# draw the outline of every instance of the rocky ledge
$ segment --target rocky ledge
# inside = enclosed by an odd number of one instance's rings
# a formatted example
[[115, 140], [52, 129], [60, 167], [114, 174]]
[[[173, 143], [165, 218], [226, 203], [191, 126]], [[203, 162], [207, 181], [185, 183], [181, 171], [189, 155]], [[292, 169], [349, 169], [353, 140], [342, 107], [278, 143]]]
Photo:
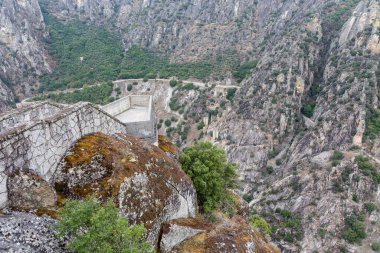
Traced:
[[[160, 138], [159, 148], [137, 138], [120, 134], [111, 136], [100, 133], [94, 133], [79, 139], [63, 157], [55, 173], [49, 182], [27, 170], [15, 172], [9, 176], [7, 184], [9, 189], [9, 209], [0, 211], [0, 252], [65, 252], [65, 242], [56, 239], [53, 227], [57, 209], [68, 199], [82, 199], [93, 195], [100, 200], [111, 198], [118, 207], [121, 215], [127, 217], [131, 224], [143, 224], [148, 230], [147, 239], [157, 247], [158, 252], [234, 252], [238, 253], [261, 252], [280, 252], [259, 233], [253, 230], [242, 216], [237, 215], [231, 219], [220, 215], [216, 222], [210, 223], [202, 218], [198, 218], [196, 192], [191, 180], [182, 170], [178, 161], [178, 150], [166, 138]], [[237, 214], [247, 216], [247, 206], [240, 200]]]

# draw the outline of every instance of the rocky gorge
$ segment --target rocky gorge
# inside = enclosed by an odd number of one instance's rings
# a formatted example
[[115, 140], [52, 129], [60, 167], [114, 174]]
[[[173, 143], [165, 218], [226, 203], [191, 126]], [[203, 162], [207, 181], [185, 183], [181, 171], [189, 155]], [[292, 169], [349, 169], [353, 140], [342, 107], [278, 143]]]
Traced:
[[[9, 108], [16, 97], [29, 96], [37, 86], [40, 76], [54, 69], [55, 62], [50, 58], [45, 40], [49, 37], [40, 6], [63, 22], [78, 20], [87, 24], [105, 27], [120, 34], [123, 48], [127, 50], [135, 45], [169, 55], [171, 63], [194, 62], [208, 58], [216, 58], [227, 51], [233, 51], [239, 61], [259, 60], [244, 79], [227, 109], [222, 109], [218, 99], [202, 91], [180, 91], [174, 94], [178, 102], [187, 103], [188, 116], [193, 114], [200, 118], [207, 117], [218, 106], [219, 111], [211, 128], [219, 130], [215, 143], [227, 150], [230, 160], [239, 164], [240, 194], [249, 202], [251, 211], [261, 215], [274, 227], [270, 235], [283, 252], [372, 252], [371, 245], [377, 242], [379, 235], [378, 223], [380, 202], [377, 174], [379, 167], [379, 118], [380, 4], [375, 0], [317, 0], [200, 1], [192, 0], [170, 1], [141, 0], [53, 1], [21, 1], [5, 0], [0, 2], [1, 9], [0, 52], [1, 59], [0, 78], [0, 111]], [[367, 235], [359, 244], [343, 233], [350, 228], [349, 217], [365, 216], [359, 221]], [[366, 208], [370, 202], [377, 207], [369, 212]], [[229, 74], [225, 82], [234, 82], [233, 74]], [[202, 230], [202, 226], [192, 224], [193, 229]], [[203, 239], [211, 232], [203, 229]], [[208, 103], [212, 98], [216, 101], [211, 108]], [[67, 194], [75, 194], [69, 188], [66, 184]], [[171, 243], [162, 243], [164, 248]]]

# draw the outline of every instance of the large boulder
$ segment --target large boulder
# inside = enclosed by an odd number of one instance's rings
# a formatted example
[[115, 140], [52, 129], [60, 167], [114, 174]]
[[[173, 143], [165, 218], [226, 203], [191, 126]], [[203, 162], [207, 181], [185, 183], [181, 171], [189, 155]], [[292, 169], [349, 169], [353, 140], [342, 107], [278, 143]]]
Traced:
[[222, 216], [218, 217], [218, 221], [214, 223], [210, 223], [200, 218], [176, 219], [163, 224], [159, 253], [180, 253], [184, 252], [211, 253], [219, 253], [223, 252], [234, 253], [280, 253], [280, 250], [269, 242], [260, 232], [254, 231], [244, 218], [237, 215], [231, 218], [224, 217]]
[[44, 210], [52, 209], [56, 207], [57, 197], [54, 188], [47, 182], [39, 176], [31, 172], [25, 172], [21, 171], [13, 174], [8, 177], [8, 181], [7, 183], [9, 191], [8, 196], [8, 202], [9, 207], [15, 210], [21, 211]]
[[144, 141], [131, 136], [121, 135], [111, 136], [99, 133], [95, 133], [84, 137], [76, 142], [72, 149], [67, 152], [54, 175], [53, 180], [59, 199], [59, 203], [68, 198], [84, 198], [93, 195], [100, 199], [112, 198], [119, 208], [122, 215], [128, 218], [131, 224], [142, 223], [149, 230], [148, 239], [153, 244], [157, 243], [159, 233], [163, 222], [178, 218], [195, 216], [197, 208], [196, 192], [191, 180], [181, 169], [178, 161], [166, 154], [163, 150]]

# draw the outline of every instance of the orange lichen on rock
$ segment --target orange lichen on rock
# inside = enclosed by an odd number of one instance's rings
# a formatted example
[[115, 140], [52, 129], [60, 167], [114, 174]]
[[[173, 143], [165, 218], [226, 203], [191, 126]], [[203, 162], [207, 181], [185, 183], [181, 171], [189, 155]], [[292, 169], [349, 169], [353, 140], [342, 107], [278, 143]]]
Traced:
[[[267, 240], [264, 235], [252, 229], [245, 219], [237, 215], [230, 219], [224, 217], [220, 217], [218, 222], [211, 224], [203, 220], [189, 219], [185, 219], [170, 221], [169, 224], [174, 225], [187, 226], [193, 229], [203, 230], [203, 231], [185, 240], [170, 251], [172, 253], [188, 252], [197, 253], [218, 253], [222, 252], [237, 253], [255, 252], [256, 253], [280, 253], [281, 251]], [[170, 232], [170, 226], [163, 230], [164, 234]]]
[[159, 148], [164, 151], [168, 153], [172, 156], [177, 159], [179, 156], [179, 151], [178, 147], [171, 142], [168, 138], [168, 137], [161, 135], [159, 135], [158, 138]]
[[112, 136], [99, 133], [95, 133], [85, 136], [77, 141], [71, 150], [69, 150], [57, 170], [53, 179], [59, 198], [59, 203], [63, 202], [65, 198], [82, 198], [94, 196], [102, 200], [112, 198], [122, 214], [128, 218], [132, 224], [141, 223], [147, 228], [153, 230], [158, 234], [161, 226], [162, 219], [167, 219], [171, 217], [188, 217], [196, 214], [196, 193], [190, 178], [182, 171], [178, 161], [167, 155], [163, 150], [140, 139], [122, 134]]

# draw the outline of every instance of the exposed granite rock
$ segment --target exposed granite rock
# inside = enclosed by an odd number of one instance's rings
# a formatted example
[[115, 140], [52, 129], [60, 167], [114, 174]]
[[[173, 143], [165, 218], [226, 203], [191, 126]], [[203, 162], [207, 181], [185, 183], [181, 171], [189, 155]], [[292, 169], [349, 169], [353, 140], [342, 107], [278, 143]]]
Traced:
[[[51, 65], [45, 46], [44, 40], [48, 35], [39, 4], [37, 0], [24, 1], [12, 0], [4, 0], [0, 2], [0, 53], [0, 76], [0, 100], [5, 100], [7, 104], [13, 103], [13, 97], [10, 88], [22, 96], [31, 94], [31, 88], [36, 88], [38, 83], [37, 77], [45, 73], [50, 71]], [[0, 114], [5, 108], [1, 105], [5, 102], [0, 102]]]
[[158, 139], [159, 148], [163, 150], [168, 155], [174, 158], [175, 159], [179, 159], [179, 157], [180, 151], [176, 145], [174, 145], [172, 141], [170, 141], [168, 137], [161, 135], [160, 136], [159, 134]]
[[190, 227], [195, 225], [197, 222], [200, 223], [196, 218], [188, 218], [184, 219], [173, 220], [163, 223], [162, 228], [160, 243], [160, 253], [165, 253], [170, 252], [173, 248], [181, 243], [197, 234], [205, 232], [211, 225], [204, 222], [204, 225], [198, 224], [197, 228]]
[[9, 207], [15, 210], [22, 211], [30, 211], [36, 209], [46, 209], [55, 208], [57, 203], [57, 198], [56, 193], [53, 187], [47, 182], [42, 178], [36, 175], [31, 172], [24, 172], [20, 171], [13, 174], [8, 177], [8, 183], [7, 185], [9, 190], [8, 195]]
[[62, 241], [56, 239], [52, 226], [55, 224], [55, 220], [47, 216], [40, 217], [36, 215], [27, 213], [17, 212], [12, 212], [5, 215], [0, 213], [0, 252], [9, 253], [51, 253], [49, 252], [60, 253], [67, 252], [64, 248], [66, 244]]
[[167, 156], [164, 151], [139, 139], [121, 134], [114, 137], [102, 134], [96, 133], [84, 137], [77, 142], [64, 158], [55, 175], [53, 181], [61, 199], [66, 198], [82, 198], [93, 195], [102, 199], [110, 197], [118, 204], [121, 214], [127, 217], [132, 224], [143, 223], [149, 230], [148, 240], [156, 244], [162, 222], [177, 218], [195, 216], [197, 209], [196, 192], [190, 179], [180, 168], [179, 162]]
[[[248, 225], [246, 221], [239, 216], [235, 216], [231, 219], [220, 216], [218, 221], [215, 224], [209, 223], [201, 219], [180, 219], [171, 221], [163, 226], [161, 252], [181, 253], [183, 252], [214, 253], [226, 252], [231, 253], [280, 253], [280, 250], [273, 245], [260, 233], [254, 230]], [[172, 250], [168, 251], [171, 247], [167, 245], [173, 246], [172, 240], [177, 242], [184, 241], [176, 246], [172, 247]], [[176, 235], [174, 231], [180, 231]], [[190, 234], [196, 234], [189, 238]]]

